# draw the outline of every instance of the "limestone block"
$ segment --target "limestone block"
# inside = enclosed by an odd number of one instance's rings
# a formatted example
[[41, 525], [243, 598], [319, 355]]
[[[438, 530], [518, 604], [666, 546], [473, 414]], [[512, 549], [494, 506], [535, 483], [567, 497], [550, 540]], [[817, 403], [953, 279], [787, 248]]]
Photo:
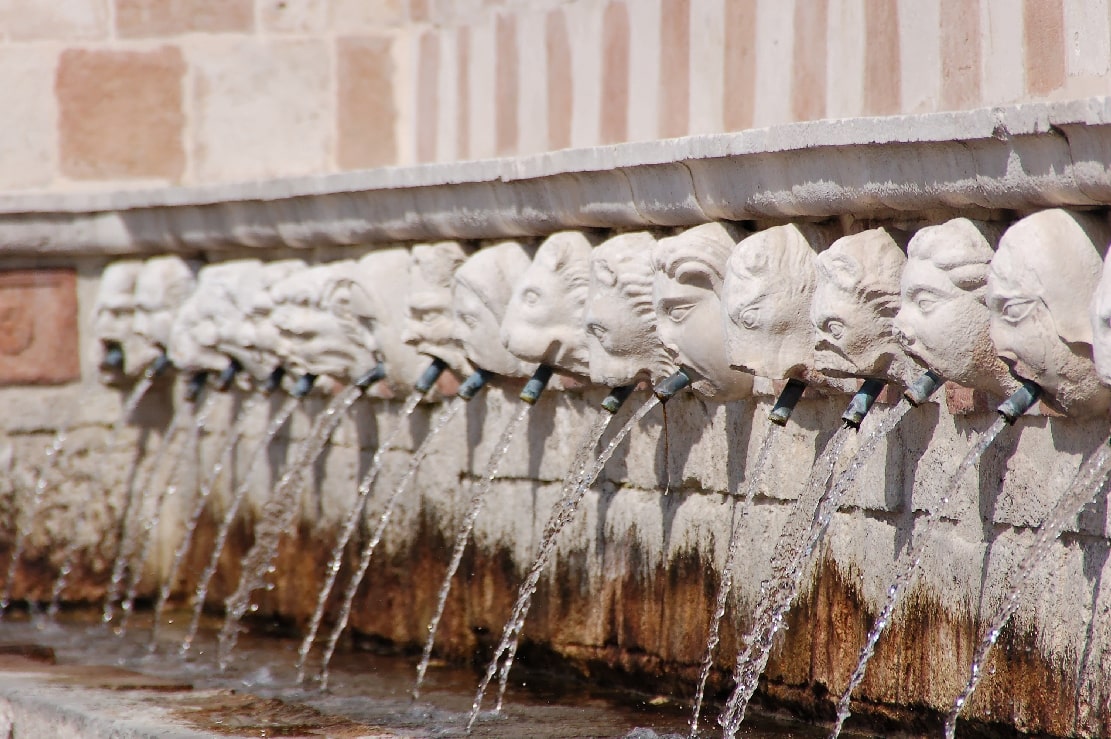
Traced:
[[156, 0], [118, 0], [115, 17], [117, 32], [124, 38], [139, 38], [157, 36], [173, 36], [191, 32], [208, 33], [248, 32], [254, 27], [254, 10], [250, 0], [231, 0], [225, 3], [218, 0], [174, 0], [170, 2], [160, 2]]
[[[325, 171], [333, 139], [327, 113], [331, 109], [328, 97], [331, 84], [327, 49], [322, 42], [297, 40], [251, 41], [212, 38], [190, 44], [187, 53], [195, 75], [193, 139], [190, 143], [197, 177], [211, 182]], [[274, 120], [282, 120], [282, 126], [273, 125]]]
[[326, 0], [267, 0], [259, 6], [259, 15], [262, 27], [268, 31], [282, 33], [319, 33], [327, 30], [329, 21], [330, 1]]
[[[382, 36], [339, 38], [336, 43], [337, 130], [336, 159], [342, 169], [354, 169], [396, 164], [399, 158], [397, 134], [397, 112], [394, 82], [393, 39]], [[358, 5], [365, 13], [366, 4], [347, 0], [333, 9], [334, 16], [346, 17], [355, 11], [346, 7]]]
[[375, 0], [368, 2], [361, 0], [331, 0], [328, 6], [328, 18], [334, 29], [346, 33], [359, 29], [369, 29], [402, 25], [407, 20], [405, 0]]
[[110, 14], [107, 0], [72, 0], [44, 5], [30, 5], [14, 0], [6, 0], [0, 7], [0, 27], [6, 40], [16, 41], [107, 38], [109, 31], [109, 20]]
[[[0, 84], [5, 90], [6, 104], [0, 112], [0, 155], [6, 163], [0, 174], [0, 187], [8, 190], [23, 189], [46, 185], [53, 179], [58, 145], [57, 112], [55, 97], [42, 92], [52, 86], [58, 56], [50, 51], [22, 46], [18, 48], [11, 47], [0, 51]], [[8, 23], [0, 22], [6, 29]]]
[[142, 177], [179, 180], [185, 171], [184, 118], [183, 89], [186, 63], [179, 48], [164, 46], [148, 51], [127, 51], [68, 49], [60, 56], [55, 84], [57, 98], [61, 173], [75, 179], [121, 179]]

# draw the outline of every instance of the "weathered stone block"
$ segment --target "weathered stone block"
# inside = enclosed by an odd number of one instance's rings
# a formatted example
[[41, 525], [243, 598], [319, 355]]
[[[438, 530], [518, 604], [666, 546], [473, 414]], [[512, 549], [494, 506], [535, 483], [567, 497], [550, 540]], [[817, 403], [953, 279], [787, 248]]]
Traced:
[[80, 355], [78, 347], [76, 277], [73, 270], [16, 270], [0, 272], [0, 384], [59, 384], [80, 379]]
[[392, 57], [393, 40], [389, 38], [378, 36], [344, 38], [337, 40], [337, 129], [338, 133], [337, 158], [340, 167], [346, 169], [362, 168], [394, 164], [398, 159], [398, 144], [395, 131], [397, 116], [394, 82], [395, 69]]
[[63, 0], [47, 3], [30, 3], [17, 0], [4, 0], [0, 5], [0, 34], [13, 41], [105, 38], [108, 34], [109, 0]]
[[56, 108], [53, 96], [43, 93], [50, 88], [58, 56], [51, 50], [27, 47], [9, 47], [0, 49], [0, 88], [5, 91], [5, 103], [0, 109], [0, 160], [5, 163], [0, 169], [0, 189], [15, 189], [48, 184], [54, 175], [55, 155], [57, 144]]
[[216, 33], [223, 32], [245, 32], [253, 29], [254, 11], [252, 0], [116, 0], [116, 27], [119, 35], [126, 38], [175, 35], [192, 32]]
[[177, 47], [164, 46], [151, 51], [67, 50], [61, 56], [55, 82], [55, 91], [58, 99], [61, 170], [64, 175], [78, 179], [98, 179], [148, 177], [178, 180], [186, 167], [183, 140], [183, 84], [186, 63]]

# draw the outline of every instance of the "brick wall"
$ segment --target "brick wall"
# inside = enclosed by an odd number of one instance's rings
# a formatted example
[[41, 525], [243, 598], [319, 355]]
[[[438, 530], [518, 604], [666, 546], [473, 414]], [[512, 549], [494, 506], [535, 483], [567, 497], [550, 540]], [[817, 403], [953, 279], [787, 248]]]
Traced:
[[933, 112], [1034, 100], [1074, 98], [1106, 93], [1111, 62], [1111, 18], [1101, 0], [213, 0], [0, 0], [0, 190], [137, 187], [167, 183], [202, 183], [330, 172], [378, 166], [532, 153], [555, 149], [732, 130], [819, 118]]

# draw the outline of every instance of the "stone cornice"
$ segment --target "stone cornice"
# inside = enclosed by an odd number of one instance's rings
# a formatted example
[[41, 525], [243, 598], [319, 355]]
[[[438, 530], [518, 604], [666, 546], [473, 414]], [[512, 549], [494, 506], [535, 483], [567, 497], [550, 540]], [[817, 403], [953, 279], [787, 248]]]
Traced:
[[1021, 211], [1059, 205], [1088, 206], [1111, 202], [1111, 97], [1061, 103], [1035, 104], [952, 113], [810, 122], [742, 132], [554, 152], [527, 157], [405, 167], [222, 185], [129, 191], [0, 195], [0, 252], [7, 254], [110, 254], [201, 251], [232, 247], [303, 247], [448, 238], [489, 238], [549, 233], [564, 228], [682, 226], [713, 220], [822, 218], [827, 216], [896, 217], [945, 210], [1007, 209]]

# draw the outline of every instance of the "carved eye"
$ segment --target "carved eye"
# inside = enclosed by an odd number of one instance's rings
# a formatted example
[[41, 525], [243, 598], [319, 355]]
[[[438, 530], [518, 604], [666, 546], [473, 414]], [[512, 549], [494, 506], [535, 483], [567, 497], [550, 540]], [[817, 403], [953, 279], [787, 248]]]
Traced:
[[438, 318], [437, 314], [433, 312], [424, 312], [420, 317], [421, 322], [425, 324], [431, 324], [435, 322]]
[[458, 318], [463, 322], [466, 327], [473, 330], [478, 324], [478, 320], [476, 316], [469, 314], [463, 313], [465, 314], [459, 314]]
[[752, 330], [758, 327], [759, 323], [759, 309], [755, 308], [749, 308], [740, 314], [738, 323], [746, 329]]
[[675, 323], [681, 323], [687, 316], [694, 306], [691, 304], [682, 304], [670, 307], [667, 311], [667, 315], [670, 320]]
[[608, 332], [606, 328], [600, 324], [592, 322], [593, 323], [588, 324], [587, 329], [588, 333], [600, 341], [604, 340]]
[[535, 306], [540, 300], [540, 294], [534, 289], [526, 289], [522, 296], [523, 302], [528, 306]]
[[841, 321], [834, 319], [826, 320], [821, 328], [822, 331], [831, 335], [834, 339], [839, 340], [843, 337], [845, 328], [843, 323]]
[[916, 299], [915, 304], [919, 311], [924, 314], [927, 314], [933, 311], [939, 301], [930, 296], [924, 296]]
[[1027, 298], [1025, 299], [1012, 299], [1005, 302], [1000, 310], [1000, 314], [1003, 319], [1009, 323], [1016, 324], [1022, 321], [1033, 311], [1036, 306], [1036, 300]]

